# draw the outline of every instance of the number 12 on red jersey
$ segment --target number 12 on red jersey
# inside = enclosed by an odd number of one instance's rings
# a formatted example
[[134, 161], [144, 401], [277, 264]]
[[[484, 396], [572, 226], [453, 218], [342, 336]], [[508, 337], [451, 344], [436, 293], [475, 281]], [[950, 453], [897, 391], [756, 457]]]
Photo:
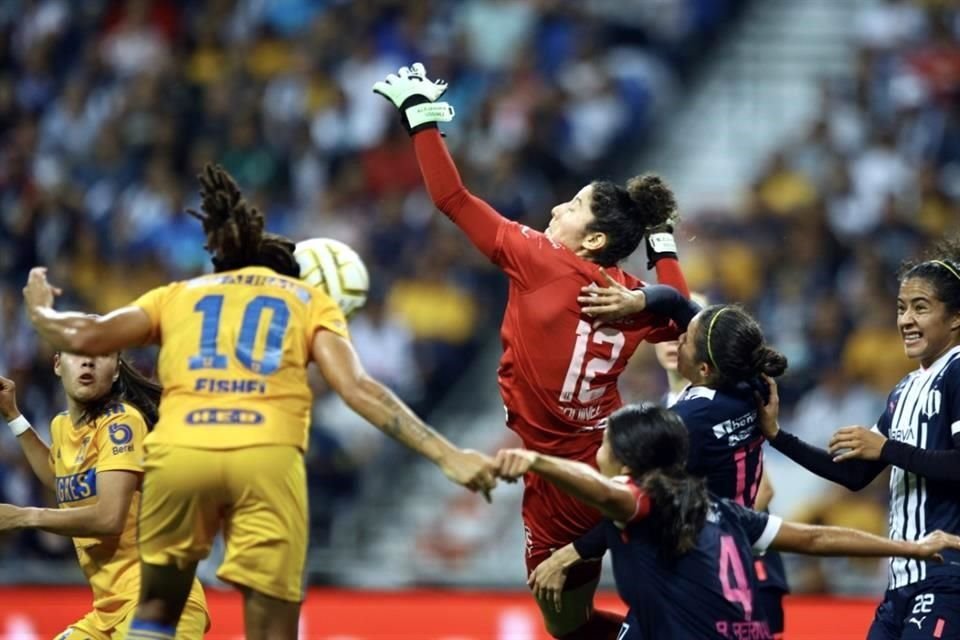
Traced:
[[[591, 384], [597, 375], [606, 373], [613, 367], [623, 348], [625, 341], [623, 333], [608, 326], [594, 325], [580, 319], [576, 332], [576, 341], [559, 398], [560, 402], [566, 403], [573, 402], [576, 393], [576, 400], [581, 404], [588, 404], [597, 400], [603, 396], [606, 386], [592, 388]], [[606, 358], [599, 357], [591, 358], [585, 363], [586, 354], [591, 342], [598, 345], [609, 344], [611, 348], [610, 356]]]

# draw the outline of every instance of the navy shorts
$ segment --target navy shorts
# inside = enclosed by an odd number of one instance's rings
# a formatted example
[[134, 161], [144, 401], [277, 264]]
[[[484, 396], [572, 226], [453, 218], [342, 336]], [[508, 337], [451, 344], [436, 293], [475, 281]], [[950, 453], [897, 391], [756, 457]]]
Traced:
[[867, 636], [867, 640], [946, 640], [960, 638], [960, 584], [957, 578], [944, 576], [928, 579], [913, 585], [887, 591], [884, 601], [880, 604]]
[[755, 559], [754, 568], [758, 579], [759, 587], [757, 595], [757, 601], [765, 613], [771, 631], [775, 636], [783, 634], [785, 624], [784, 620], [783, 599], [784, 595], [789, 592], [784, 565], [781, 555], [775, 551], [769, 551], [763, 556]]

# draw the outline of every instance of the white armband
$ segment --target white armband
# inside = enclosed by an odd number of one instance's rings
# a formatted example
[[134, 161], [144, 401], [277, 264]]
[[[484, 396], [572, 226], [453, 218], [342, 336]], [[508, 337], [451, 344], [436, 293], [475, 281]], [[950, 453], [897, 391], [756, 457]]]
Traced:
[[21, 414], [17, 418], [7, 423], [14, 435], [18, 437], [33, 427], [28, 420]]
[[672, 233], [666, 232], [659, 232], [648, 235], [649, 244], [653, 251], [659, 254], [664, 253], [677, 253], [676, 241]]

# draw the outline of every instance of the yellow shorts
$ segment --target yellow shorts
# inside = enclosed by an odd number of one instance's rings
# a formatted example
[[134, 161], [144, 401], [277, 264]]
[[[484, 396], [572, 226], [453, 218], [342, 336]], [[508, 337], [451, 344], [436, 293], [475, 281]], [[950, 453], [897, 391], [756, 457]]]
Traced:
[[268, 445], [226, 450], [201, 449], [161, 444], [147, 445], [139, 522], [139, 544], [141, 560], [149, 564], [187, 566], [208, 556], [215, 535], [222, 525], [226, 547], [225, 559], [217, 574], [220, 579], [281, 600], [300, 603], [303, 598], [303, 573], [306, 556], [308, 528], [306, 474], [302, 452], [294, 446]]
[[[54, 640], [118, 640], [126, 637], [126, 633], [136, 610], [136, 601], [134, 600], [129, 610], [119, 624], [112, 628], [104, 630], [99, 622], [97, 612], [93, 611], [69, 627], [62, 633], [56, 636]], [[208, 627], [207, 612], [200, 604], [191, 599], [186, 604], [177, 628], [176, 635], [177, 640], [201, 640]]]

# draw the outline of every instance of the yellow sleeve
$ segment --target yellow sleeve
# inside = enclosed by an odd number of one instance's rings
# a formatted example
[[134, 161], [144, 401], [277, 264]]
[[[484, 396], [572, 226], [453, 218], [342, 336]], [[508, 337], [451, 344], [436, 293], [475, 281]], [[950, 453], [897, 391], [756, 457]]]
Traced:
[[167, 285], [152, 289], [132, 302], [129, 306], [135, 306], [144, 310], [150, 320], [151, 326], [151, 331], [150, 342], [157, 342], [159, 338], [159, 333], [161, 322], [161, 311], [166, 303], [170, 292], [174, 285]]
[[57, 420], [56, 417], [51, 421], [50, 430], [51, 442], [48, 451], [48, 465], [52, 473], [56, 475], [55, 455], [54, 450], [58, 441], [57, 436]]
[[134, 407], [119, 405], [105, 418], [101, 418], [96, 435], [98, 447], [97, 472], [114, 470], [143, 471], [143, 441], [147, 434], [146, 422]]
[[346, 318], [337, 304], [330, 297], [323, 295], [317, 295], [311, 306], [311, 314], [307, 334], [307, 344], [311, 344], [314, 336], [317, 331], [322, 329], [331, 331], [336, 334], [349, 339], [349, 335]]

